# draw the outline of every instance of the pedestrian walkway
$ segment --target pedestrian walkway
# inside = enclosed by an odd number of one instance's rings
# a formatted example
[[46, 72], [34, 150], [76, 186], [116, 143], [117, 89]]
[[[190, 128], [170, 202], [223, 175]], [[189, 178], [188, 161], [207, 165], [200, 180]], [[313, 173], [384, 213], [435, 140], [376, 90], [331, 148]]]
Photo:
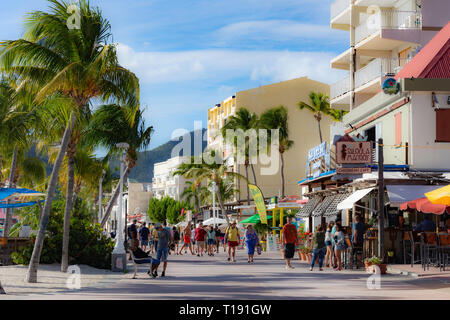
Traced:
[[[417, 279], [400, 275], [383, 275], [381, 279], [381, 289], [367, 289], [367, 279], [371, 276], [363, 271], [345, 270], [339, 272], [328, 269], [310, 272], [308, 264], [293, 259], [294, 270], [285, 270], [279, 253], [265, 253], [255, 257], [255, 263], [249, 264], [244, 250], [237, 250], [237, 263], [227, 262], [227, 257], [221, 248], [220, 254], [213, 257], [206, 256], [200, 257], [189, 255], [170, 255], [166, 278], [151, 279], [146, 273], [148, 267], [140, 266], [137, 280], [132, 278], [132, 273], [124, 274], [116, 281], [106, 285], [85, 287], [78, 291], [56, 292], [50, 295], [36, 295], [17, 298], [37, 299], [180, 299], [308, 299], [450, 299], [450, 278], [434, 280]], [[129, 265], [130, 271], [133, 265]]]

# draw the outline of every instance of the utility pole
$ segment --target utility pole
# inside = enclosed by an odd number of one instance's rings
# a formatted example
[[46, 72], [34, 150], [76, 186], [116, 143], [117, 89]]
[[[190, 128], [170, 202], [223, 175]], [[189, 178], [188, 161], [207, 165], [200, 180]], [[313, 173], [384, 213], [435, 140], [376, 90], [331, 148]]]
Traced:
[[384, 168], [383, 145], [383, 140], [381, 137], [378, 141], [378, 254], [381, 260], [384, 261], [384, 173]]

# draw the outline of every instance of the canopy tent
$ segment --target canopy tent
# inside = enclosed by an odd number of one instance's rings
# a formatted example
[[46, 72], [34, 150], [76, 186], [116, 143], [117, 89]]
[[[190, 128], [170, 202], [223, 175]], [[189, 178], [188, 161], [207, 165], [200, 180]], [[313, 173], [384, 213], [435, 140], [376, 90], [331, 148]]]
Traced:
[[365, 189], [357, 190], [338, 204], [337, 207], [338, 210], [352, 209], [355, 203], [362, 199], [365, 196], [371, 192], [374, 188], [367, 188]]
[[432, 204], [443, 205], [450, 206], [450, 185], [447, 185], [447, 186], [425, 193], [425, 195]]
[[[256, 214], [242, 221], [240, 221], [240, 224], [255, 224], [259, 222], [261, 222], [259, 214]], [[271, 219], [273, 217], [268, 215], [267, 218], [267, 219]]]
[[45, 196], [46, 194], [36, 191], [28, 189], [22, 188], [0, 188], [0, 201], [5, 201], [9, 199], [17, 197], [34, 196]]
[[0, 201], [0, 209], [7, 208], [18, 208], [32, 206], [38, 203], [38, 201], [32, 201], [34, 202], [19, 203], [15, 203], [11, 204], [1, 203]]
[[203, 220], [203, 225], [212, 225], [217, 224], [215, 225], [223, 224], [227, 224], [227, 221], [225, 219], [219, 218], [210, 218], [208, 219], [204, 221]]
[[421, 198], [413, 200], [403, 203], [400, 207], [400, 209], [404, 211], [408, 210], [416, 210], [423, 213], [428, 214], [432, 214], [441, 215], [446, 212], [450, 214], [450, 206], [448, 206], [440, 204], [434, 204], [430, 202], [427, 198]]
[[392, 207], [399, 207], [403, 204], [407, 202], [415, 200], [420, 198], [424, 198], [426, 193], [440, 188], [440, 186], [434, 185], [387, 185], [386, 187], [388, 194], [390, 205]]
[[176, 224], [175, 223], [175, 227], [186, 227], [188, 223], [184, 221], [180, 222]]

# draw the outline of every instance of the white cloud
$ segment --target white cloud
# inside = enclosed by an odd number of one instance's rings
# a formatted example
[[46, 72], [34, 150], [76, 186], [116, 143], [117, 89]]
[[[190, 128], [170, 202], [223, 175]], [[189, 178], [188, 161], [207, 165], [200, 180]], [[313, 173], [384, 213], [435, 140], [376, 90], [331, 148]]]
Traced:
[[344, 32], [330, 29], [329, 25], [320, 25], [316, 24], [300, 23], [296, 21], [288, 20], [265, 20], [257, 21], [246, 21], [230, 24], [222, 28], [217, 31], [218, 40], [219, 42], [230, 41], [236, 41], [240, 39], [284, 41], [294, 41], [300, 39], [310, 39], [339, 41], [343, 41], [348, 35]]
[[149, 84], [178, 83], [189, 81], [209, 81], [213, 84], [232, 79], [248, 79], [256, 81], [281, 81], [303, 76], [328, 83], [339, 80], [342, 76], [342, 72], [330, 69], [330, 61], [335, 55], [329, 52], [304, 52], [282, 51], [250, 51], [228, 50], [198, 50], [174, 52], [137, 52], [127, 45], [119, 44], [118, 49], [119, 59], [121, 64], [136, 73], [143, 83]]

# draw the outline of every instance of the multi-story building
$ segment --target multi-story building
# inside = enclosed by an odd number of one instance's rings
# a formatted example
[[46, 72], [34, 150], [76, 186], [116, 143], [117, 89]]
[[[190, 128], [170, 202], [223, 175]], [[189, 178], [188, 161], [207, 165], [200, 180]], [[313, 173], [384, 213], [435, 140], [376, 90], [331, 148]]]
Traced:
[[159, 199], [168, 196], [176, 200], [181, 200], [181, 195], [186, 187], [186, 181], [184, 177], [177, 175], [174, 176], [173, 174], [177, 169], [179, 165], [187, 161], [189, 161], [189, 157], [175, 157], [166, 161], [154, 164], [154, 176], [152, 186], [152, 190], [155, 197]]
[[141, 183], [128, 179], [128, 191], [127, 210], [127, 214], [131, 217], [135, 217], [142, 221], [147, 221], [147, 215], [149, 200], [153, 196], [151, 183]]
[[397, 74], [437, 32], [449, 21], [450, 1], [446, 0], [336, 0], [331, 6], [331, 28], [349, 31], [349, 48], [340, 54], [331, 61], [331, 68], [348, 70], [348, 75], [330, 86], [330, 96], [332, 107], [348, 106], [350, 110], [358, 107], [381, 91], [381, 84], [386, 76]]
[[[309, 102], [308, 94], [313, 91], [329, 94], [329, 88], [327, 84], [312, 80], [305, 77], [294, 79], [247, 90], [240, 91], [208, 110], [208, 148], [224, 147], [224, 157], [237, 173], [245, 175], [245, 168], [243, 164], [237, 165], [232, 155], [232, 148], [223, 145], [223, 139], [220, 133], [221, 129], [231, 115], [234, 115], [239, 108], [246, 108], [250, 111], [260, 115], [268, 109], [282, 105], [288, 109], [288, 116], [289, 138], [294, 141], [293, 147], [284, 154], [285, 162], [284, 172], [285, 176], [285, 195], [293, 195], [298, 193], [297, 182], [299, 177], [305, 177], [305, 161], [304, 155], [311, 148], [320, 143], [317, 122], [312, 113], [306, 110], [300, 111], [297, 105], [299, 101]], [[262, 175], [260, 170], [262, 166], [256, 163], [255, 167], [257, 182], [265, 197], [278, 196], [281, 191], [280, 163], [274, 175]], [[323, 137], [329, 136], [329, 128], [333, 120], [328, 117], [324, 116], [321, 123]], [[237, 182], [240, 193], [235, 200], [242, 200], [247, 199], [246, 187], [244, 182]], [[249, 181], [253, 181], [251, 170], [249, 170]]]

